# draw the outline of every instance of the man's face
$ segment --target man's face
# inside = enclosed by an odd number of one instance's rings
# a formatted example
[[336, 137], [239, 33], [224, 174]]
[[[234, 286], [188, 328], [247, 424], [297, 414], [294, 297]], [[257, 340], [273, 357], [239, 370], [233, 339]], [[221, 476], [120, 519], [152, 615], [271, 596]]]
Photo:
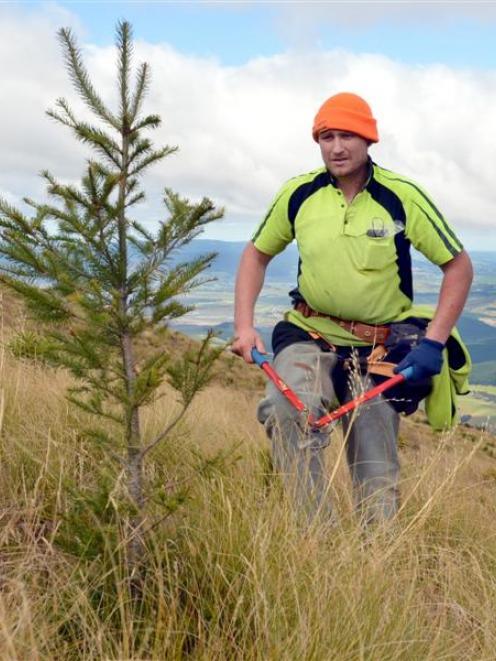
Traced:
[[366, 165], [368, 158], [368, 142], [362, 137], [350, 132], [340, 130], [330, 129], [321, 132], [319, 135], [319, 143], [323, 160], [327, 168], [333, 176], [337, 178], [346, 177], [358, 173]]

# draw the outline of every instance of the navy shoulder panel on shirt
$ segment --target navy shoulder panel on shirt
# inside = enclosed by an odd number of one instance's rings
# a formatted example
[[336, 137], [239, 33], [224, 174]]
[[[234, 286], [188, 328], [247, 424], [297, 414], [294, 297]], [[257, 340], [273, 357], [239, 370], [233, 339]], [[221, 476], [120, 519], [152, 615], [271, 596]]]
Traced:
[[366, 187], [366, 189], [374, 200], [388, 212], [392, 220], [400, 223], [404, 226], [406, 222], [406, 215], [403, 203], [397, 194], [390, 188], [380, 183], [373, 175]]
[[289, 199], [288, 206], [288, 218], [293, 230], [293, 236], [294, 234], [294, 226], [297, 214], [303, 203], [312, 195], [320, 189], [325, 187], [331, 184], [331, 180], [329, 171], [325, 170], [318, 174], [310, 181], [300, 185], [294, 190]]
[[403, 227], [403, 231], [397, 232], [394, 237], [397, 255], [396, 260], [400, 282], [400, 289], [404, 295], [413, 301], [413, 283], [412, 266], [410, 250], [411, 243], [405, 234], [404, 230], [406, 223], [406, 215], [403, 203], [397, 194], [390, 188], [381, 183], [372, 177], [367, 185], [366, 189], [374, 200], [386, 210], [393, 221]]

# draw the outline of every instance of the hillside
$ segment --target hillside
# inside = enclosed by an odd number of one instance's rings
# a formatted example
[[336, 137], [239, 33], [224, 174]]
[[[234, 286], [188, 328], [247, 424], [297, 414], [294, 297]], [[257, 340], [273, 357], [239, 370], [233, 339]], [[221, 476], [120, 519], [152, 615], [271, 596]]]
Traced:
[[[444, 435], [431, 432], [421, 414], [402, 420], [400, 439], [402, 507], [395, 520], [384, 526], [361, 528], [354, 512], [341, 432], [333, 430], [327, 460], [336, 518], [332, 526], [318, 524], [310, 529], [297, 520], [268, 459], [265, 434], [253, 415], [261, 391], [260, 372], [227, 355], [223, 366], [232, 381], [214, 383], [198, 397], [183, 424], [147, 459], [146, 480], [158, 495], [150, 501], [144, 560], [146, 587], [139, 609], [133, 605], [126, 585], [123, 551], [125, 508], [121, 467], [84, 429], [95, 422], [63, 400], [69, 376], [28, 359], [16, 359], [7, 348], [13, 332], [28, 325], [20, 306], [3, 296], [0, 412], [0, 566], [3, 574], [0, 595], [0, 658], [176, 660], [181, 659], [381, 659], [491, 659], [496, 643], [494, 562], [496, 541], [487, 525], [496, 515], [496, 482], [495, 437], [462, 427]], [[177, 407], [173, 394], [165, 387], [161, 399], [147, 410], [143, 422], [149, 434], [167, 424]], [[170, 350], [180, 350], [192, 340], [170, 333]]]

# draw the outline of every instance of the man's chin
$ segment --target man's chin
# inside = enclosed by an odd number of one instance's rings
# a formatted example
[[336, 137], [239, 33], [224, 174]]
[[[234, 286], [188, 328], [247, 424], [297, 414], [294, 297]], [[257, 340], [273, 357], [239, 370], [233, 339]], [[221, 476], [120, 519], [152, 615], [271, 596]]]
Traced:
[[352, 168], [347, 164], [345, 165], [338, 165], [340, 166], [333, 165], [329, 167], [329, 170], [331, 174], [335, 177], [341, 177], [349, 175], [352, 172], [353, 168]]

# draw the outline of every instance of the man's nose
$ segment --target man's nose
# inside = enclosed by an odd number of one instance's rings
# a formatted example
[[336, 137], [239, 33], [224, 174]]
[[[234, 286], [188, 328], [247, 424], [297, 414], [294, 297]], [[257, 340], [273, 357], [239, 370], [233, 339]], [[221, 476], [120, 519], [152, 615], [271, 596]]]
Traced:
[[332, 151], [334, 154], [338, 154], [342, 152], [344, 148], [344, 146], [343, 142], [340, 137], [335, 137], [333, 141], [332, 142]]

